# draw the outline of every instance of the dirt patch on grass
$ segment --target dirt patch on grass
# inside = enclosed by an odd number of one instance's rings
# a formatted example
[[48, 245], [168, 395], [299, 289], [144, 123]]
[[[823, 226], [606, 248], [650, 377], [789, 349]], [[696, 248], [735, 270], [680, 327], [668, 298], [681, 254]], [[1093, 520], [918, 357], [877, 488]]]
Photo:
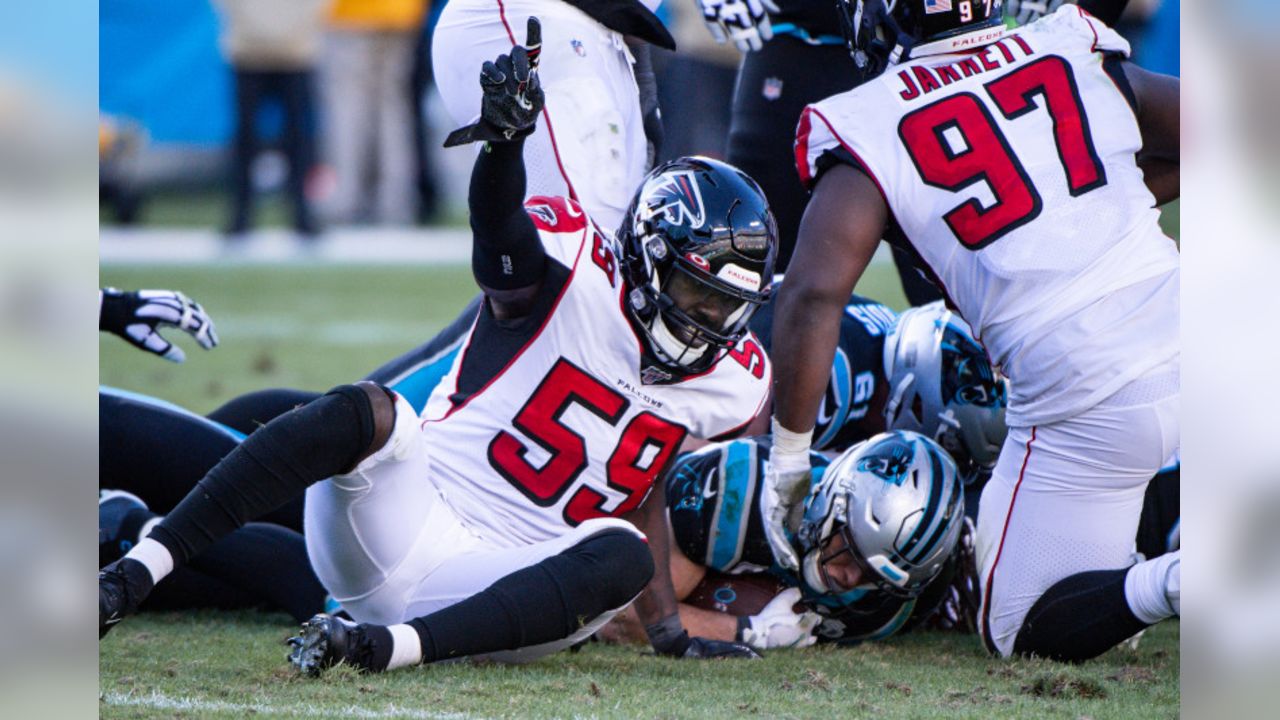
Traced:
[[1031, 695], [1037, 697], [1060, 698], [1102, 699], [1107, 697], [1107, 692], [1105, 688], [1095, 681], [1085, 678], [1072, 678], [1062, 675], [1041, 675], [1028, 684], [1021, 687], [1022, 694]]

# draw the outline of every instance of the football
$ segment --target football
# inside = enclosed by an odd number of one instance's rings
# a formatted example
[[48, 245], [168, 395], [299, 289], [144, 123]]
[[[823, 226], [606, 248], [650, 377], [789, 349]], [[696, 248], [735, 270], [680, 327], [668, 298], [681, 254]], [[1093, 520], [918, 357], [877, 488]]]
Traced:
[[683, 602], [704, 609], [742, 616], [754, 615], [764, 608], [775, 596], [787, 587], [776, 578], [768, 573], [758, 573], [731, 575], [710, 570]]

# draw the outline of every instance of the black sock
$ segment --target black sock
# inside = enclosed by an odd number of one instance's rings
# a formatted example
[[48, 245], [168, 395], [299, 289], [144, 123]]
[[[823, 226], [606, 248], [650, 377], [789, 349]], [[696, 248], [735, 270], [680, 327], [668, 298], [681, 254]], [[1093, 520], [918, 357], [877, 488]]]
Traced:
[[368, 624], [361, 624], [360, 626], [369, 642], [366, 646], [368, 653], [360, 657], [360, 665], [363, 669], [373, 672], [382, 672], [386, 670], [391, 661], [394, 639], [387, 626]]
[[481, 592], [447, 608], [409, 622], [419, 635], [424, 663], [447, 659], [521, 648], [567, 638], [588, 622], [608, 611], [623, 606], [639, 594], [651, 579], [654, 569], [648, 545], [636, 535], [624, 530], [606, 530], [552, 557], [503, 577]]
[[342, 386], [308, 404], [280, 416], [249, 436], [243, 443], [221, 460], [149, 535], [168, 549], [177, 568], [214, 542], [302, 493], [311, 484], [350, 470], [374, 439], [374, 425], [371, 405], [363, 389], [352, 385]]
[[1068, 577], [1051, 586], [1036, 602], [1027, 614], [1015, 640], [1014, 654], [1031, 655], [1067, 662], [1080, 662], [1098, 656], [1148, 626], [1131, 613], [1125, 594], [1126, 569], [1083, 572]]

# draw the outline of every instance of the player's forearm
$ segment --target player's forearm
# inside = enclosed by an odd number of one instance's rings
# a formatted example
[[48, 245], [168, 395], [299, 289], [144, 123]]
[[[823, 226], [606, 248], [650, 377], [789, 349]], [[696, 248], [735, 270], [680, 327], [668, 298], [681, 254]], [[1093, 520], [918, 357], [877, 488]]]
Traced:
[[802, 282], [792, 283], [790, 277], [780, 291], [774, 319], [772, 360], [774, 364], [774, 392], [773, 415], [786, 429], [796, 432], [804, 432], [813, 429], [822, 395], [825, 391], [839, 334], [840, 316], [844, 302], [831, 293], [812, 290]]
[[524, 209], [523, 202], [526, 189], [525, 169], [522, 156], [524, 141], [518, 140], [488, 143], [478, 156], [472, 174], [468, 199], [473, 237], [473, 271], [478, 282], [487, 289], [508, 291], [535, 285], [540, 281], [545, 269], [545, 255], [536, 229]]
[[642, 623], [648, 626], [677, 614], [678, 605], [671, 576], [669, 557], [669, 533], [665, 505], [665, 494], [659, 482], [644, 503], [627, 518], [645, 533], [654, 562], [654, 575], [646, 589], [637, 599], [634, 605]]
[[690, 635], [716, 640], [727, 641], [735, 641], [738, 627], [738, 617], [681, 603], [678, 605], [681, 622]]

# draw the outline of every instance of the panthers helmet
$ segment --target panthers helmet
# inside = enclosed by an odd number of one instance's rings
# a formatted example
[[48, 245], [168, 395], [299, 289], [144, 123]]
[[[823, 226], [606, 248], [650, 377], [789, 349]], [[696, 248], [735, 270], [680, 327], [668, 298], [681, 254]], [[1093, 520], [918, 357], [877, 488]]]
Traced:
[[749, 176], [731, 165], [705, 157], [685, 157], [658, 166], [647, 175], [626, 213], [619, 236], [629, 311], [646, 347], [646, 380], [660, 380], [700, 373], [710, 367], [741, 340], [756, 309], [769, 300], [778, 241], [776, 223], [760, 187]]
[[[951, 458], [937, 443], [915, 432], [896, 431], [879, 434], [847, 450], [833, 461], [807, 497], [796, 539], [801, 551], [801, 566], [804, 582], [821, 593], [841, 593], [848, 589], [836, 587], [827, 575], [826, 564], [843, 553], [851, 551], [865, 581], [894, 597], [913, 598], [940, 572], [959, 540], [964, 514], [964, 493]], [[843, 535], [845, 548], [829, 552], [827, 543], [838, 534]]]
[[974, 49], [1000, 38], [1004, 29], [1003, 0], [836, 0], [843, 33], [859, 69], [868, 76], [879, 75], [887, 66], [918, 57]]
[[884, 365], [889, 388], [884, 413], [887, 429], [919, 432], [937, 441], [955, 460], [964, 483], [975, 486], [985, 481], [995, 464], [1007, 433], [1005, 414], [1007, 403], [1007, 383], [992, 366], [983, 348], [975, 341], [967, 324], [940, 301], [907, 310], [901, 314], [885, 340]]

